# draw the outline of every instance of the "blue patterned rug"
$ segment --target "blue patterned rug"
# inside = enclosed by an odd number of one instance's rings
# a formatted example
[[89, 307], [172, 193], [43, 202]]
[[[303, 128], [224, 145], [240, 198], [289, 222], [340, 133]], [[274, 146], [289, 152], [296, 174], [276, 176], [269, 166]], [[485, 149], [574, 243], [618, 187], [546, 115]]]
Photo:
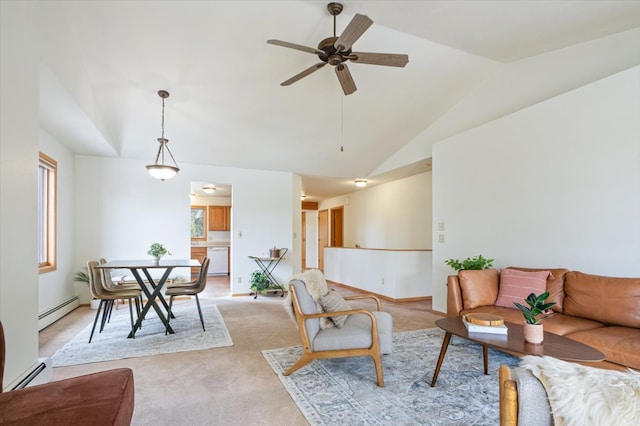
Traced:
[[394, 334], [394, 353], [383, 356], [383, 363], [385, 386], [381, 388], [377, 386], [373, 361], [367, 357], [316, 360], [287, 377], [281, 375], [299, 358], [303, 347], [298, 346], [262, 351], [263, 355], [311, 425], [499, 425], [499, 400], [498, 369], [501, 364], [515, 367], [520, 359], [498, 351], [489, 350], [489, 375], [483, 375], [482, 347], [456, 336], [452, 338], [435, 387], [430, 385], [444, 335], [442, 330], [434, 328]]

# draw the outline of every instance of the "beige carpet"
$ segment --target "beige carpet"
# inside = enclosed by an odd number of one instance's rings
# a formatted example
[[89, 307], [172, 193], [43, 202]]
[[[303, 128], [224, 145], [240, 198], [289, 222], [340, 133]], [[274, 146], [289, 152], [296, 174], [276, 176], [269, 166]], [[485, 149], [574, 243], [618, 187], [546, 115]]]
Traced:
[[[234, 346], [65, 367], [53, 368], [53, 380], [119, 367], [128, 367], [134, 370], [136, 404], [133, 421], [133, 425], [273, 425], [307, 425], [306, 420], [262, 355], [261, 350], [300, 345], [299, 335], [293, 323], [282, 308], [282, 299], [278, 296], [261, 296], [255, 300], [251, 297], [222, 297], [219, 288], [210, 283], [203, 296], [214, 300], [233, 339]], [[41, 332], [40, 337], [41, 356], [50, 356], [81, 330], [95, 312], [85, 307], [81, 307]], [[439, 316], [429, 312], [430, 302], [416, 302], [396, 304], [383, 302], [383, 307], [393, 315], [395, 331], [413, 330], [430, 327]], [[340, 288], [336, 289], [345, 295], [352, 293]]]

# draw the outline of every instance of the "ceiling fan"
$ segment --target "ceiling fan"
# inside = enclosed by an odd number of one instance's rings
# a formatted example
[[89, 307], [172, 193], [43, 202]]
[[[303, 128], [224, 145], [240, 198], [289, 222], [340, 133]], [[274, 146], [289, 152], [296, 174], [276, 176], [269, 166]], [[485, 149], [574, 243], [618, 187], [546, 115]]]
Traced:
[[346, 61], [357, 63], [400, 67], [404, 67], [408, 62], [408, 55], [404, 54], [375, 53], [361, 52], [352, 52], [352, 46], [374, 22], [366, 15], [356, 14], [340, 36], [336, 37], [336, 16], [340, 14], [343, 9], [343, 4], [332, 2], [327, 5], [328, 12], [333, 16], [334, 26], [333, 36], [326, 38], [319, 43], [318, 49], [284, 41], [271, 39], [267, 43], [315, 54], [321, 61], [281, 83], [281, 86], [288, 86], [318, 70], [328, 64], [334, 66], [336, 74], [345, 95], [351, 94], [357, 90], [355, 83], [347, 66]]

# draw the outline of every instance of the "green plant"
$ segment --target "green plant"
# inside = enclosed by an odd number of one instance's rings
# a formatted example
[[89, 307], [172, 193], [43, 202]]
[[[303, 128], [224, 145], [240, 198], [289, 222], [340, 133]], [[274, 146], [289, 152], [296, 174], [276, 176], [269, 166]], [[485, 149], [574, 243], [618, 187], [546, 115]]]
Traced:
[[171, 253], [165, 248], [163, 244], [157, 243], [153, 243], [147, 253], [148, 254], [155, 257], [159, 257], [163, 256], [167, 254], [171, 255]]
[[461, 261], [457, 259], [448, 259], [444, 263], [451, 267], [456, 271], [465, 270], [477, 270], [488, 269], [493, 267], [492, 263], [494, 259], [486, 259], [481, 255], [471, 258], [469, 257]]
[[90, 282], [88, 273], [83, 271], [79, 271], [78, 273], [77, 271], [74, 277], [74, 281], [79, 282], [83, 282], [87, 284], [87, 286]]
[[250, 278], [251, 290], [256, 293], [266, 294], [266, 290], [271, 287], [271, 283], [267, 276], [264, 272], [257, 270], [251, 273]]
[[549, 291], [536, 296], [533, 292], [524, 300], [530, 306], [528, 307], [514, 301], [515, 306], [520, 309], [525, 319], [526, 323], [531, 324], [540, 324], [540, 320], [537, 319], [537, 316], [543, 313], [553, 306], [555, 302], [544, 303], [549, 296]]

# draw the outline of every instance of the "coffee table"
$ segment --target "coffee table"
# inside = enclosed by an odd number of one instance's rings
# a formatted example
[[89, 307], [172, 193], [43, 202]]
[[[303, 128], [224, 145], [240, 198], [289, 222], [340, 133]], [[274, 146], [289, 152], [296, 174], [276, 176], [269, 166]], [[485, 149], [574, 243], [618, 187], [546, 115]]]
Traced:
[[483, 345], [484, 375], [488, 374], [488, 347], [508, 352], [526, 355], [550, 356], [568, 361], [597, 362], [605, 359], [604, 354], [589, 346], [574, 340], [545, 331], [543, 344], [538, 345], [525, 342], [523, 336], [523, 325], [505, 322], [508, 329], [508, 335], [481, 333], [469, 333], [461, 318], [448, 317], [440, 319], [435, 322], [436, 326], [445, 331], [443, 342], [431, 384], [434, 387], [452, 335], [458, 336]]

